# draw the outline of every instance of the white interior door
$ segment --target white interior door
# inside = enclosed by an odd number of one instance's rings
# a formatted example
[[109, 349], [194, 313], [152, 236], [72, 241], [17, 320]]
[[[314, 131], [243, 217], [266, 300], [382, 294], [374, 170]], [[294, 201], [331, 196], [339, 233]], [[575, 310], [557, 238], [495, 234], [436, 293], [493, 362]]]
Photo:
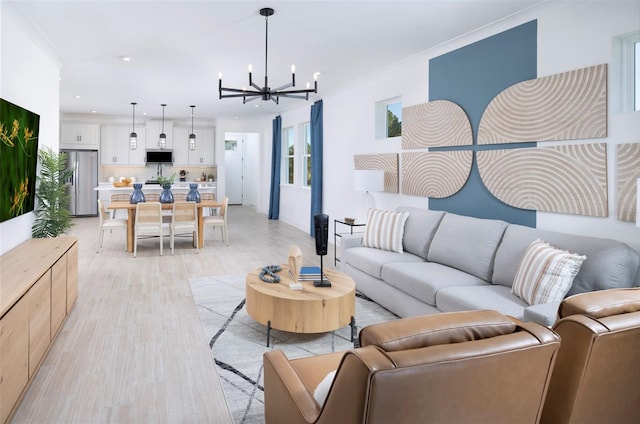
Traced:
[[242, 135], [230, 134], [225, 134], [225, 191], [226, 195], [229, 199], [229, 204], [243, 204], [243, 179], [244, 175], [243, 162], [244, 138]]

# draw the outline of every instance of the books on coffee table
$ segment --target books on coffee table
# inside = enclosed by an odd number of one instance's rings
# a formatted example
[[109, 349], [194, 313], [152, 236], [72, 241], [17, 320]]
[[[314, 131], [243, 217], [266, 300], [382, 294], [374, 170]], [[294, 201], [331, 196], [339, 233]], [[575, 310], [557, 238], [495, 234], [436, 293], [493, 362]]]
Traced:
[[[310, 281], [319, 280], [321, 277], [321, 272], [320, 267], [312, 266], [311, 267], [307, 266], [307, 267], [303, 266], [300, 271], [299, 280], [302, 281]], [[324, 277], [326, 279], [326, 273]]]

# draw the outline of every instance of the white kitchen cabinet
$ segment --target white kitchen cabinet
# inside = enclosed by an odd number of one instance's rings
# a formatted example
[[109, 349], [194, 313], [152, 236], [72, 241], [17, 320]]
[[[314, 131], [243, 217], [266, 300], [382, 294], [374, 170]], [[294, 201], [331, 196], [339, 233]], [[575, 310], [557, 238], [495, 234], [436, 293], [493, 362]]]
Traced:
[[[146, 123], [146, 149], [153, 149], [151, 150], [159, 149], [158, 143], [159, 139], [159, 136], [162, 131], [162, 120], [147, 120]], [[173, 122], [169, 122], [165, 120], [164, 125], [164, 132], [167, 137], [166, 140], [166, 145], [165, 149], [173, 149]]]
[[138, 136], [138, 146], [136, 150], [130, 150], [129, 145], [129, 136], [131, 132], [131, 128], [127, 126], [102, 126], [101, 131], [100, 155], [101, 159], [100, 161], [102, 165], [144, 165], [145, 153], [145, 129], [142, 127], [137, 127], [136, 132]]
[[83, 149], [98, 149], [100, 142], [100, 126], [96, 124], [87, 124], [62, 122], [60, 126], [60, 148]]
[[174, 127], [174, 165], [180, 165], [203, 166], [214, 166], [215, 162], [214, 152], [215, 150], [215, 127], [194, 127], [193, 131], [196, 136], [196, 150], [193, 151], [189, 150], [189, 135], [191, 132], [191, 127]]

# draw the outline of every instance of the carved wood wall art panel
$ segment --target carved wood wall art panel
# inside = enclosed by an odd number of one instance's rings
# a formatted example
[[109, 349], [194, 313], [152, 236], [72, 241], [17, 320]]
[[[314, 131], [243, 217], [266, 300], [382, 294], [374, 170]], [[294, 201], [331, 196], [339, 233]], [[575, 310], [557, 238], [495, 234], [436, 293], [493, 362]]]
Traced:
[[402, 114], [403, 118], [402, 127], [402, 149], [413, 149], [433, 147], [473, 145], [473, 140], [471, 124], [464, 110], [454, 102], [443, 100], [438, 100], [403, 108]]
[[495, 97], [487, 107], [482, 116], [478, 131], [478, 144], [493, 144], [539, 141], [590, 139], [607, 137], [607, 64], [594, 66], [525, 81], [510, 86]]
[[415, 196], [438, 198], [448, 197], [459, 191], [465, 184], [470, 174], [474, 152], [467, 150], [463, 151], [413, 152], [403, 153], [401, 162], [402, 184], [402, 193]]
[[386, 153], [384, 154], [374, 154], [354, 155], [354, 165], [356, 170], [384, 170], [384, 191], [388, 193], [398, 193], [399, 189], [398, 164], [398, 153]]
[[478, 167], [483, 182], [489, 191], [500, 200], [514, 207], [541, 211], [592, 216], [608, 216], [606, 143], [561, 146], [482, 151], [477, 152]]
[[618, 220], [630, 222], [635, 222], [636, 216], [637, 188], [637, 181], [640, 176], [640, 143], [622, 144], [617, 146], [617, 200], [616, 204]]

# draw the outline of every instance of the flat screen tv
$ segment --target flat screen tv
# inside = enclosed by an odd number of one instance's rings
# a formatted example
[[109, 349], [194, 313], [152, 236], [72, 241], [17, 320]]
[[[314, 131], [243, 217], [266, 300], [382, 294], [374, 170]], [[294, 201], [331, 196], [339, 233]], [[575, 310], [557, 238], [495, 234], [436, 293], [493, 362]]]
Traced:
[[36, 174], [38, 152], [39, 115], [29, 111], [4, 99], [0, 99], [0, 223], [34, 210]]

